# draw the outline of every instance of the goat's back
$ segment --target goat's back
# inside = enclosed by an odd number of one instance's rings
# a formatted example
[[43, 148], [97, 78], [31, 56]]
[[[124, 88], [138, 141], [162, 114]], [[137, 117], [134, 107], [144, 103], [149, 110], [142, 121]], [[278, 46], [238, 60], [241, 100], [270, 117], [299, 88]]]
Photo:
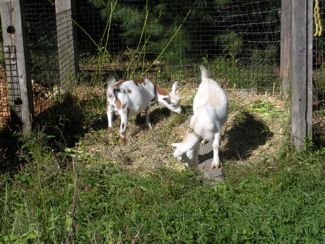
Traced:
[[194, 99], [193, 106], [193, 110], [194, 114], [200, 113], [200, 109], [202, 114], [208, 110], [212, 113], [216, 113], [212, 117], [216, 116], [221, 125], [227, 120], [228, 112], [228, 98], [225, 92], [222, 88], [218, 83], [218, 82], [208, 77], [208, 72], [204, 66], [200, 66], [201, 72], [201, 82], [197, 92]]
[[217, 82], [209, 78], [205, 78], [201, 83], [195, 96], [193, 104], [193, 109], [195, 110], [200, 107], [203, 106], [211, 106], [217, 108], [228, 106], [228, 100], [227, 96], [225, 92], [219, 85]]
[[114, 95], [121, 103], [125, 108], [126, 106], [131, 114], [137, 114], [141, 112], [149, 106], [151, 102], [155, 95], [154, 92], [154, 84], [147, 79], [145, 79], [141, 82], [137, 82], [133, 80], [129, 80], [116, 82], [113, 85], [112, 83], [110, 88], [108, 88], [108, 93], [114, 93]]

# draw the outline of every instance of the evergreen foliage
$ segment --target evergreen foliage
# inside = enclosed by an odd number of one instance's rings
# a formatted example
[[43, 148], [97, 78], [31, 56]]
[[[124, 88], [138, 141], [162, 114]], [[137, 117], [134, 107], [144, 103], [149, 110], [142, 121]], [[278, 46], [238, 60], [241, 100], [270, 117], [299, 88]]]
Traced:
[[[149, 1], [145, 2], [137, 0], [133, 1], [101, 0], [90, 0], [91, 4], [100, 10], [101, 17], [105, 21], [111, 21], [113, 36], [118, 37], [120, 50], [111, 50], [117, 53], [127, 48], [141, 52], [145, 59], [154, 60], [159, 54], [161, 60], [176, 64], [186, 63], [190, 59], [199, 60], [204, 56], [214, 57], [225, 55], [233, 60], [239, 57], [245, 57], [252, 58], [256, 54], [253, 50], [266, 50], [272, 46], [272, 50], [277, 50], [278, 46], [269, 44], [267, 40], [275, 40], [274, 34], [279, 18], [276, 10], [280, 5], [280, 0], [262, 1], [255, 3], [245, 4], [239, 0], [185, 0]], [[267, 58], [276, 58], [279, 54], [275, 51], [263, 53], [272, 56]], [[247, 33], [259, 33], [253, 36]], [[260, 30], [263, 29], [263, 33], [259, 35]], [[164, 53], [160, 56], [163, 49]], [[110, 20], [110, 12], [112, 15]]]

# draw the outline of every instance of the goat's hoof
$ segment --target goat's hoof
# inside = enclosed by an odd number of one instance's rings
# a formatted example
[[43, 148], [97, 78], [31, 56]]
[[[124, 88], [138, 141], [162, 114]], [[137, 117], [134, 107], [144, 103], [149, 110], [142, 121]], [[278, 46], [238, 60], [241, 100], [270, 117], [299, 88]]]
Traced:
[[125, 145], [126, 143], [126, 138], [120, 138], [119, 142], [120, 140], [120, 144]]
[[107, 130], [107, 133], [110, 137], [112, 134], [112, 128], [110, 126]]

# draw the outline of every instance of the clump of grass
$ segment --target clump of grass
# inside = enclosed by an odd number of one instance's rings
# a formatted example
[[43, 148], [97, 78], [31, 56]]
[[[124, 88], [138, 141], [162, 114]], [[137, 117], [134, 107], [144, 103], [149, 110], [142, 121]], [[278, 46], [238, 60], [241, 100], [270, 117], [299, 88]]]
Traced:
[[255, 100], [251, 106], [251, 110], [257, 113], [261, 116], [267, 118], [274, 118], [278, 117], [284, 112], [276, 108], [274, 104], [269, 101], [265, 100]]

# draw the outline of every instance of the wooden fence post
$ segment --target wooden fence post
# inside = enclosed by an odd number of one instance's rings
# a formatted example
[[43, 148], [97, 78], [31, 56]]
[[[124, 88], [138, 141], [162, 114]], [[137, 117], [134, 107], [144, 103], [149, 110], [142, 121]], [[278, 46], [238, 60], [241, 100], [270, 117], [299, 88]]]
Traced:
[[73, 11], [72, 13], [73, 5], [73, 0], [55, 0], [56, 17], [57, 35], [58, 51], [59, 61], [60, 83], [60, 88], [64, 91], [69, 85], [73, 81], [77, 80], [78, 63], [76, 42], [75, 33], [73, 22]]
[[33, 110], [33, 103], [31, 81], [27, 55], [27, 47], [25, 35], [23, 14], [22, 7], [20, 0], [2, 0], [0, 3], [0, 11], [2, 26], [4, 53], [8, 90], [8, 97], [11, 114], [11, 120], [21, 119], [23, 132], [26, 133], [30, 132], [32, 126]]
[[280, 67], [281, 89], [282, 93], [286, 99], [287, 98], [288, 98], [290, 91], [290, 79], [291, 57], [291, 40], [292, 42], [291, 35], [291, 0], [282, 0], [281, 3], [281, 40], [280, 44], [281, 48], [280, 55]]
[[305, 141], [308, 136], [311, 136], [312, 90], [312, 14], [313, 0], [294, 0], [292, 3], [292, 57], [291, 55], [292, 62], [291, 66], [292, 94], [292, 137], [293, 143], [296, 149], [301, 149], [305, 147]]

